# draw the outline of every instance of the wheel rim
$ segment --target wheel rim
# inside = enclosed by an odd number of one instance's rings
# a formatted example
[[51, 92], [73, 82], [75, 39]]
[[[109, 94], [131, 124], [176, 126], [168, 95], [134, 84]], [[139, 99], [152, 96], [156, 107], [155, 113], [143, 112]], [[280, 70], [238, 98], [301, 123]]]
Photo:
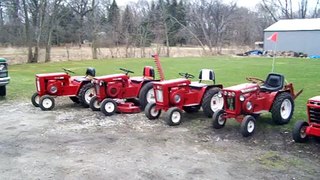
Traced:
[[249, 121], [247, 125], [247, 131], [250, 133], [252, 133], [255, 127], [255, 125], [253, 121]]
[[52, 100], [48, 98], [44, 98], [46, 99], [43, 99], [42, 104], [44, 108], [50, 108], [53, 104]]
[[110, 113], [114, 111], [115, 109], [115, 105], [111, 102], [107, 102], [104, 107], [106, 111], [106, 112]]
[[172, 122], [175, 123], [179, 123], [181, 119], [181, 115], [180, 112], [176, 111], [172, 113], [171, 118]]
[[100, 107], [100, 104], [98, 100], [95, 100], [93, 104], [93, 106], [97, 109], [101, 108]]
[[34, 97], [34, 102], [35, 100], [36, 104], [39, 104], [40, 100], [40, 96], [38, 95]]
[[210, 104], [211, 110], [215, 112], [216, 111], [220, 109], [223, 109], [224, 101], [222, 97], [218, 97], [218, 96], [216, 93], [211, 99]]
[[218, 119], [218, 123], [219, 125], [223, 125], [225, 122], [225, 118], [222, 117], [222, 113], [221, 115], [219, 115]]
[[306, 130], [307, 127], [306, 126], [302, 126], [300, 130], [300, 137], [303, 139], [307, 137]]
[[88, 89], [85, 93], [84, 98], [85, 96], [85, 100], [89, 105], [90, 101], [95, 94], [95, 92], [94, 88], [92, 88]]
[[288, 119], [291, 113], [292, 109], [292, 104], [290, 100], [289, 99], [285, 99], [282, 103], [281, 105], [281, 109], [280, 113], [282, 118], [284, 119]]
[[153, 106], [150, 110], [150, 114], [152, 117], [156, 117], [158, 115], [159, 111], [157, 109], [156, 111], [156, 106]]
[[151, 89], [147, 92], [146, 97], [146, 99], [148, 103], [152, 103], [155, 102], [155, 98], [154, 91], [155, 90]]

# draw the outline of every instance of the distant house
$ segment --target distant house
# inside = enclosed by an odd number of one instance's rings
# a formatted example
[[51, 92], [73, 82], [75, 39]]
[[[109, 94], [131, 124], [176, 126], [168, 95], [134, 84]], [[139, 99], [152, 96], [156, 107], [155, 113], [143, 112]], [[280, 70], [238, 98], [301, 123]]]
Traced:
[[278, 39], [276, 45], [276, 51], [290, 51], [301, 52], [305, 53], [309, 55], [320, 55], [320, 18], [313, 19], [296, 19], [280, 20], [264, 30], [264, 50], [274, 50], [275, 43], [267, 39], [275, 32], [278, 32]]

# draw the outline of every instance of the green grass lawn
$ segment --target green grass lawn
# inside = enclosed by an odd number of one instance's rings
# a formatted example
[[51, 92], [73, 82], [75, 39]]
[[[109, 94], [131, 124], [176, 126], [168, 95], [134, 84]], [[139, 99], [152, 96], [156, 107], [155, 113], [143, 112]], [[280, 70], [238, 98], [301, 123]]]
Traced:
[[[62, 67], [75, 71], [77, 75], [83, 75], [87, 67], [95, 67], [98, 75], [102, 75], [116, 73], [120, 73], [119, 67], [130, 69], [136, 73], [131, 76], [141, 76], [143, 67], [147, 65], [155, 66], [152, 58], [146, 58], [142, 59], [118, 59], [96, 60], [74, 61], [49, 63], [13, 65], [9, 67], [11, 81], [8, 87], [6, 99], [29, 99], [35, 90], [35, 73], [62, 72]], [[222, 84], [226, 87], [232, 85], [246, 82], [245, 77], [249, 76], [253, 76], [265, 79], [267, 74], [271, 71], [272, 58], [239, 57], [220, 56], [222, 57], [202, 57], [166, 58], [161, 58], [161, 62], [164, 69], [166, 79], [170, 79], [179, 77], [178, 72], [189, 72], [197, 77], [200, 69], [205, 68], [213, 69], [216, 75], [216, 82]], [[320, 76], [319, 72], [320, 68], [320, 61], [307, 59], [291, 58], [276, 58], [275, 72], [284, 74], [288, 82], [293, 82], [296, 90], [304, 89], [304, 91], [296, 100], [295, 112], [291, 126], [297, 119], [306, 119], [306, 102], [308, 98], [318, 95], [320, 95], [319, 88], [320, 85], [318, 79]]]

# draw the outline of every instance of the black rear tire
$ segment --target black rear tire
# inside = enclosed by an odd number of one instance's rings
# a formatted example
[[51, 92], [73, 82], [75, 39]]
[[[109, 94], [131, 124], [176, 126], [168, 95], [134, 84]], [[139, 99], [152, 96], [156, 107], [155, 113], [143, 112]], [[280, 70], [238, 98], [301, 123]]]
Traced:
[[[211, 118], [214, 112], [215, 111], [219, 109], [223, 109], [223, 103], [221, 107], [217, 108], [219, 105], [214, 104], [214, 108], [211, 104], [212, 99], [217, 97], [218, 94], [220, 90], [220, 88], [210, 88], [212, 89], [208, 89], [203, 97], [202, 102], [202, 108], [204, 113], [207, 117]], [[223, 99], [221, 96], [222, 103], [223, 101]]]
[[215, 112], [214, 113], [212, 118], [213, 120], [213, 128], [218, 129], [220, 129], [224, 127], [226, 122], [226, 118], [224, 118], [222, 117], [224, 113], [224, 110], [219, 110]]
[[36, 91], [32, 96], [31, 99], [31, 103], [32, 101], [33, 106], [38, 107], [39, 107], [40, 96], [39, 95]]
[[186, 113], [195, 113], [199, 111], [200, 110], [200, 106], [184, 106], [183, 109]]
[[245, 116], [241, 123], [240, 129], [241, 133], [244, 136], [242, 137], [247, 137], [252, 135], [255, 131], [256, 123], [256, 121], [254, 117], [250, 115], [246, 115], [248, 116]]
[[77, 104], [81, 103], [80, 102], [78, 97], [76, 96], [73, 96], [69, 97], [71, 101]]
[[139, 96], [140, 107], [142, 111], [144, 110], [148, 103], [152, 103], [155, 102], [155, 98], [152, 102], [152, 99], [151, 101], [149, 100], [151, 102], [148, 102], [148, 98], [147, 99], [148, 93], [152, 93], [153, 94], [152, 96], [154, 99], [153, 83], [151, 82], [149, 82], [147, 83], [140, 89]]
[[[294, 102], [292, 97], [289, 93], [285, 92], [283, 92], [276, 97], [271, 109], [272, 116], [273, 122], [279, 125], [287, 124], [291, 120], [294, 110]], [[288, 108], [287, 107], [288, 105], [291, 106], [291, 110]], [[286, 113], [284, 111], [291, 111]]]
[[79, 101], [82, 106], [86, 108], [88, 108], [90, 103], [91, 98], [95, 96], [96, 94], [95, 90], [94, 85], [93, 83], [88, 83], [84, 85], [83, 85], [79, 91], [78, 95]]
[[0, 96], [6, 96], [6, 86], [0, 86]]
[[101, 104], [98, 100], [97, 96], [94, 96], [90, 101], [89, 107], [90, 107], [92, 111], [100, 111], [101, 105]]
[[308, 137], [306, 133], [306, 127], [310, 126], [309, 125], [307, 122], [303, 121], [297, 121], [294, 126], [294, 128], [292, 132], [292, 136], [294, 141], [298, 143], [303, 143], [307, 141], [308, 139]]
[[161, 110], [158, 110], [158, 111], [154, 108], [156, 108], [156, 103], [148, 103], [147, 106], [146, 106], [144, 111], [146, 116], [149, 120], [153, 120], [158, 119], [161, 113]]

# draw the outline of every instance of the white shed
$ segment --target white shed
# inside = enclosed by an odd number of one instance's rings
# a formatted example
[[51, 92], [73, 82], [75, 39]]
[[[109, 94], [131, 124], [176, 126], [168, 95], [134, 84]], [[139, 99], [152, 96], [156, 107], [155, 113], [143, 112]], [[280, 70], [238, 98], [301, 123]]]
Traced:
[[264, 30], [264, 50], [274, 50], [275, 42], [268, 40], [268, 39], [274, 32], [278, 32], [278, 38], [276, 44], [276, 51], [292, 51], [305, 53], [309, 55], [320, 55], [320, 18], [316, 18], [314, 19], [294, 19], [280, 20]]

